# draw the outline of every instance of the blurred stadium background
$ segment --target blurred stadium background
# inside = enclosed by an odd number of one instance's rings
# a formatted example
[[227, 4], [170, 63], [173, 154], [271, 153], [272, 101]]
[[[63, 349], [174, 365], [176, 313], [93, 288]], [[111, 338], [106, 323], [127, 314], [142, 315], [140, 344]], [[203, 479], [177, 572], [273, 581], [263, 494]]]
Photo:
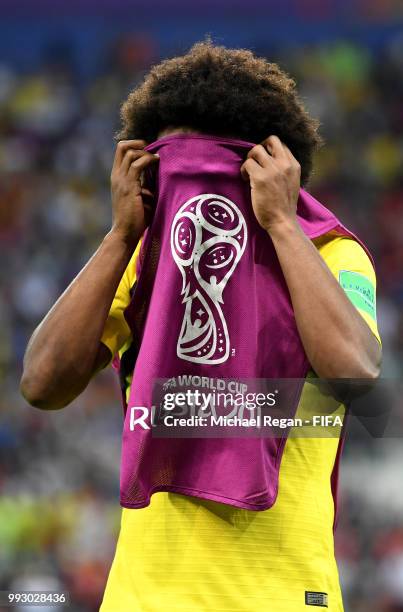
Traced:
[[[103, 372], [75, 404], [60, 413], [44, 414], [26, 405], [18, 393], [18, 382], [26, 341], [36, 324], [95, 249], [110, 224], [109, 176], [120, 102], [153, 62], [184, 50], [210, 32], [215, 41], [231, 46], [246, 46], [278, 63], [295, 77], [309, 110], [321, 119], [326, 146], [318, 155], [315, 176], [309, 189], [365, 240], [376, 259], [378, 280], [378, 318], [385, 351], [383, 376], [402, 380], [403, 353], [403, 3], [399, 0], [284, 0], [280, 3], [258, 0], [215, 3], [205, 0], [190, 10], [185, 1], [139, 3], [126, 0], [71, 0], [62, 6], [49, 0], [1, 0], [0, 47], [0, 235], [1, 241], [0, 344], [0, 590], [16, 588], [67, 589], [72, 599], [68, 610], [90, 612], [97, 610], [112, 557], [119, 523], [118, 486], [121, 416], [118, 391], [111, 371]], [[403, 447], [399, 439], [373, 440], [356, 438], [347, 442], [342, 468], [341, 489], [341, 518], [337, 534], [337, 553], [347, 612], [395, 612], [403, 610]]]

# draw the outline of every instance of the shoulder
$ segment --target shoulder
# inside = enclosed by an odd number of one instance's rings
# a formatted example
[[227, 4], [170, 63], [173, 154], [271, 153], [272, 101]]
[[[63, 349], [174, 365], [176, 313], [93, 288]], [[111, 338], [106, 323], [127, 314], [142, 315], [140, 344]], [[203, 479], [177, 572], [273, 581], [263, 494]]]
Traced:
[[332, 232], [313, 240], [313, 242], [324, 260], [333, 273], [338, 276], [340, 271], [345, 270], [361, 274], [368, 277], [375, 285], [376, 280], [375, 271], [372, 263], [367, 253], [358, 241], [353, 238], [346, 236], [342, 236]]
[[376, 337], [380, 341], [379, 333], [377, 328], [376, 307], [376, 274], [372, 263], [365, 249], [353, 237], [341, 236], [331, 232], [313, 241], [321, 256], [332, 273], [351, 301], [366, 321]]

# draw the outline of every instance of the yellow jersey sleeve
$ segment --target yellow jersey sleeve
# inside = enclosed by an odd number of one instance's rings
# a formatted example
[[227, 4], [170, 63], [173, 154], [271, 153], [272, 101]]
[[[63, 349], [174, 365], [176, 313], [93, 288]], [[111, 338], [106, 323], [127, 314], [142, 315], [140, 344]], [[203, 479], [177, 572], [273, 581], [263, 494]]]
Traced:
[[130, 290], [134, 284], [136, 279], [136, 263], [140, 248], [141, 243], [140, 241], [124, 273], [120, 282], [110, 309], [101, 340], [102, 343], [107, 346], [111, 353], [112, 357], [130, 341], [131, 335], [130, 329], [124, 317], [124, 311], [130, 302]]
[[323, 259], [352, 302], [366, 322], [380, 343], [376, 315], [376, 275], [372, 264], [367, 254], [361, 245], [354, 239], [344, 236], [334, 235], [330, 233], [313, 241]]

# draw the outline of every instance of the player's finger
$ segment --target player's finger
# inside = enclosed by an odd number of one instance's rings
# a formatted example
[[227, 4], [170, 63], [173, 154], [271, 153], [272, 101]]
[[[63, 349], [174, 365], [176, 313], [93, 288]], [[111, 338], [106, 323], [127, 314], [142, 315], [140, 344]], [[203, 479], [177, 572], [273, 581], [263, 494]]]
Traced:
[[284, 149], [283, 144], [279, 138], [274, 135], [272, 135], [266, 139], [261, 144], [267, 149], [269, 153], [273, 158], [282, 159], [286, 158], [286, 154]]
[[273, 162], [273, 161], [269, 153], [265, 147], [261, 145], [257, 145], [248, 152], [247, 157], [248, 159], [252, 158], [262, 167], [266, 167]]
[[135, 160], [131, 162], [129, 170], [128, 175], [137, 180], [140, 176], [144, 169], [150, 165], [159, 161], [159, 154], [153, 154], [145, 152], [142, 156]]
[[141, 192], [142, 196], [148, 199], [149, 198], [153, 198], [154, 196], [154, 194], [148, 189], [144, 187], [142, 187]]
[[138, 150], [128, 149], [125, 154], [122, 161], [120, 166], [120, 170], [123, 174], [127, 174], [133, 161], [134, 161], [143, 156], [149, 154], [142, 150]]
[[260, 165], [256, 160], [252, 158], [248, 158], [242, 165], [240, 170], [242, 178], [246, 181], [249, 181], [251, 177], [255, 174], [256, 174], [256, 171], [261, 170], [261, 166]]
[[126, 152], [129, 148], [138, 149], [142, 149], [146, 146], [146, 142], [144, 140], [136, 139], [130, 140], [123, 140], [119, 141], [116, 147], [114, 162], [114, 168], [119, 167], [121, 164], [124, 156]]

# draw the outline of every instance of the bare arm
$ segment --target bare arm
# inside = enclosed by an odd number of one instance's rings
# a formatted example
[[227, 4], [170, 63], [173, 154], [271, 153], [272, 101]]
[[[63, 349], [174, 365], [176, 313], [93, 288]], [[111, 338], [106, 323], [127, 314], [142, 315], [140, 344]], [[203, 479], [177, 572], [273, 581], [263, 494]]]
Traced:
[[381, 349], [379, 343], [366, 323], [338, 283], [313, 244], [305, 235], [297, 223], [284, 223], [273, 228], [270, 234], [274, 244], [290, 293], [298, 329], [308, 358], [315, 372], [322, 378], [358, 378], [371, 379], [378, 377], [381, 358]]
[[21, 392], [30, 404], [42, 409], [57, 409], [65, 406], [84, 390], [92, 376], [109, 362], [110, 356], [109, 350], [100, 341], [117, 287], [146, 226], [149, 209], [144, 197], [152, 195], [141, 190], [140, 177], [145, 167], [159, 158], [142, 150], [145, 144], [141, 141], [122, 141], [117, 148], [111, 177], [114, 218], [113, 226], [94, 255], [58, 300], [35, 331], [27, 347], [21, 384]]
[[243, 177], [250, 180], [254, 212], [261, 226], [267, 231], [273, 242], [290, 294], [299, 333], [307, 356], [317, 375], [323, 378], [356, 378], [375, 379], [380, 375], [381, 349], [379, 343], [364, 320], [350, 301], [324, 262], [317, 250], [301, 229], [296, 218], [296, 208], [300, 183], [300, 166], [287, 147], [275, 136], [271, 136], [263, 145], [254, 146], [242, 168]]

